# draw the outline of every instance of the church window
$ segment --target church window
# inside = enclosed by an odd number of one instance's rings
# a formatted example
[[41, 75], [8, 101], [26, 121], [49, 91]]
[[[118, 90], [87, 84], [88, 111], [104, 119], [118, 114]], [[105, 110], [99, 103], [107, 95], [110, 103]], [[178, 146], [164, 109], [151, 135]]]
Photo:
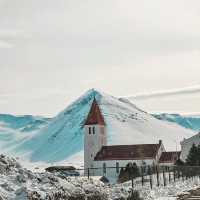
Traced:
[[119, 162], [116, 162], [116, 173], [119, 173]]
[[103, 174], [106, 174], [106, 163], [103, 163]]
[[95, 127], [93, 127], [93, 134], [95, 134]]
[[91, 134], [91, 127], [89, 127], [89, 134]]

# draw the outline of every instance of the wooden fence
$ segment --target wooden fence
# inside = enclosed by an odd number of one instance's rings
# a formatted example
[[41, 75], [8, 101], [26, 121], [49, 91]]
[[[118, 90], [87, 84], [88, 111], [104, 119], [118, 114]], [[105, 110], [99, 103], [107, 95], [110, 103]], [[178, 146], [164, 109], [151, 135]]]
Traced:
[[[200, 177], [200, 166], [172, 166], [168, 167], [156, 166], [147, 166], [139, 167], [137, 168], [137, 172], [136, 174], [136, 169], [131, 166], [129, 167], [117, 167], [119, 168], [114, 167], [98, 168], [76, 169], [69, 172], [70, 170], [67, 171], [70, 173], [66, 173], [66, 176], [84, 176], [86, 175], [88, 179], [89, 179], [94, 176], [100, 172], [102, 172], [100, 175], [106, 179], [107, 176], [108, 180], [110, 178], [107, 173], [109, 169], [109, 171], [110, 171], [114, 170], [112, 174], [116, 174], [115, 179], [116, 177], [116, 182], [120, 183], [120, 177], [124, 178], [124, 182], [129, 181], [131, 181], [133, 187], [136, 185], [140, 185], [144, 186], [149, 185], [151, 189], [155, 186], [159, 187], [160, 186], [167, 186], [167, 185], [177, 181], [184, 181], [186, 180], [197, 176]], [[79, 173], [74, 173], [74, 172], [78, 172]], [[98, 173], [94, 172], [98, 171]]]

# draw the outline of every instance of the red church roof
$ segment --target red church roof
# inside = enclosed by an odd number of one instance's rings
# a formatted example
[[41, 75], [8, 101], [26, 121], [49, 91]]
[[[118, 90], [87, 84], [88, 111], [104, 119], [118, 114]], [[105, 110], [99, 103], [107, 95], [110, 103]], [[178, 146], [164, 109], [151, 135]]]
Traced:
[[105, 125], [105, 123], [104, 118], [102, 114], [99, 106], [96, 100], [97, 99], [94, 99], [89, 113], [87, 119], [85, 123], [85, 125], [93, 125], [97, 124], [101, 125]]
[[156, 158], [156, 156], [160, 147], [161, 144], [140, 144], [138, 145], [119, 145], [107, 146], [103, 146], [102, 148], [97, 154], [95, 158], [96, 161], [105, 160], [135, 160], [152, 159]]

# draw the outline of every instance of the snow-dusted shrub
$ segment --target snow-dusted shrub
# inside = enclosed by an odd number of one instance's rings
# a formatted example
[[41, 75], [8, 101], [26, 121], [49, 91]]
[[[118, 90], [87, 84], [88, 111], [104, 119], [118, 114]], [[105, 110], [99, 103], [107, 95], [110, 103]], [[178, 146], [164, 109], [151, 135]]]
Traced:
[[86, 200], [85, 195], [78, 194], [80, 195], [71, 196], [70, 195], [69, 200], [85, 200], [85, 198]]
[[132, 179], [133, 178], [135, 178], [139, 176], [140, 174], [139, 169], [136, 163], [128, 163], [125, 168], [121, 168], [120, 173], [118, 178], [118, 182], [121, 183], [125, 182]]
[[140, 195], [138, 191], [134, 191], [128, 196], [127, 200], [142, 200], [144, 199], [140, 198]]
[[21, 166], [15, 159], [9, 158], [4, 155], [0, 155], [0, 174], [7, 174], [13, 171], [13, 170], [21, 168]]
[[127, 198], [122, 196], [120, 197], [115, 197], [114, 200], [127, 200]]
[[31, 191], [27, 193], [27, 196], [28, 200], [40, 200], [41, 199], [41, 195], [36, 191]]
[[108, 198], [106, 194], [104, 193], [99, 192], [95, 191], [95, 192], [88, 195], [87, 196], [87, 200], [107, 200]]
[[41, 173], [34, 173], [29, 170], [22, 168], [18, 162], [14, 159], [7, 157], [3, 155], [0, 155], [0, 200], [14, 199], [19, 200], [107, 200], [109, 193], [107, 189], [102, 182], [95, 180], [79, 177], [75, 177], [61, 178], [53, 174], [47, 172]]

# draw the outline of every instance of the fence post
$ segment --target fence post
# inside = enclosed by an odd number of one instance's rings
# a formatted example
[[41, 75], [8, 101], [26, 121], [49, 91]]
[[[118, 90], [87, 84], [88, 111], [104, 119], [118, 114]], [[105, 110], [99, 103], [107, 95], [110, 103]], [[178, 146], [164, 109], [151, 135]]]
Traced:
[[171, 174], [170, 169], [168, 169], [169, 177], [169, 183], [171, 183]]
[[132, 180], [132, 191], [134, 187], [133, 177]]
[[186, 170], [187, 173], [185, 175], [186, 181], [188, 178], [188, 171]]
[[181, 166], [181, 171], [182, 181], [184, 181], [184, 179], [183, 168]]
[[90, 169], [88, 167], [88, 174], [87, 172], [88, 176], [88, 180], [90, 176]]
[[176, 178], [175, 175], [176, 177], [175, 172], [175, 166], [173, 170], [174, 182], [176, 181]]
[[130, 165], [128, 168], [128, 177], [129, 175], [128, 179], [131, 180], [132, 179]]
[[143, 167], [141, 167], [141, 174], [142, 182], [142, 186], [144, 186], [144, 180], [143, 171]]
[[[134, 174], [131, 175], [132, 185], [132, 191], [133, 193], [134, 183], [133, 178], [134, 180], [133, 175]], [[134, 170], [133, 168], [133, 164], [132, 166], [132, 173], [133, 173]]]
[[157, 183], [158, 188], [160, 186], [159, 177], [159, 170], [157, 165], [156, 167], [156, 171]]
[[166, 186], [165, 171], [163, 168], [163, 178], [164, 186]]
[[153, 188], [152, 175], [150, 175], [150, 184], [151, 190]]
[[177, 167], [178, 179], [179, 181], [180, 179], [180, 171], [179, 167]]
[[198, 174], [198, 180], [200, 177], [199, 168], [198, 166], [198, 171], [197, 176]]
[[152, 166], [148, 166], [148, 172], [150, 184], [150, 188], [152, 189], [152, 177], [153, 169], [150, 167]]

